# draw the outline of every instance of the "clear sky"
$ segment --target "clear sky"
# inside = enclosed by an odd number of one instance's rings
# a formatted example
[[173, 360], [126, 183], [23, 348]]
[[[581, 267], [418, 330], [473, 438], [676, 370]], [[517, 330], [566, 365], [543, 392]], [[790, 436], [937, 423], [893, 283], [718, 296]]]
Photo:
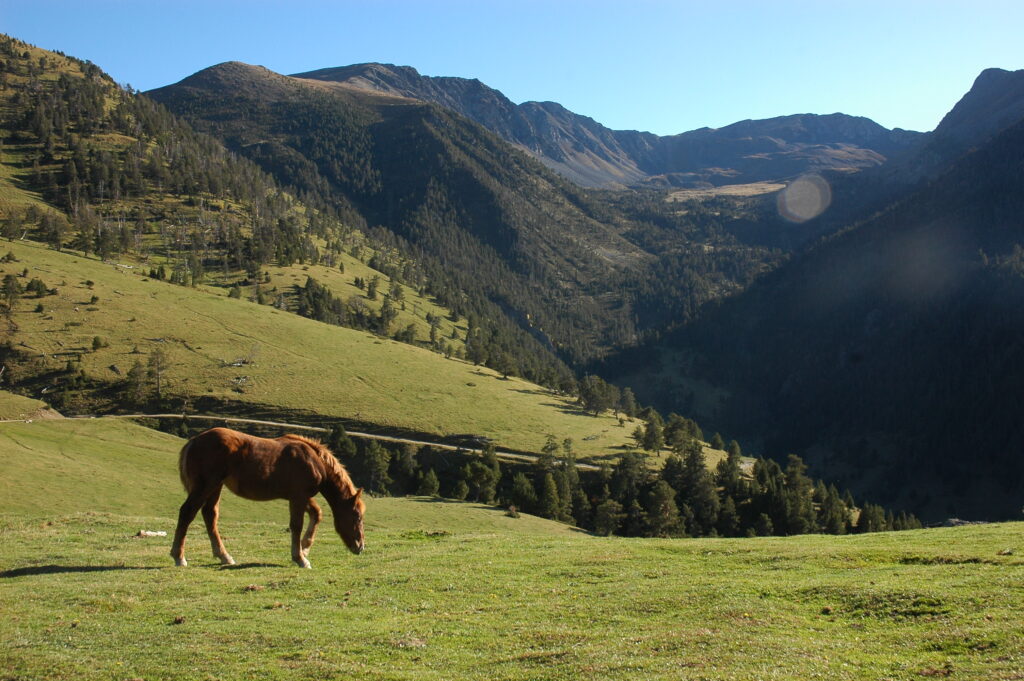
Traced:
[[888, 127], [929, 131], [968, 89], [979, 72], [986, 67], [1024, 69], [1024, 0], [741, 0], [693, 2], [679, 0], [297, 0], [289, 2], [193, 0], [0, 0], [0, 31], [34, 44], [95, 62], [120, 82], [144, 90], [172, 83], [210, 65], [229, 60], [260, 64], [283, 74], [370, 61], [410, 65], [426, 75], [477, 78], [516, 101], [552, 100], [614, 129], [637, 129], [670, 135], [703, 126], [719, 127], [738, 120], [796, 113], [844, 113], [867, 116]]

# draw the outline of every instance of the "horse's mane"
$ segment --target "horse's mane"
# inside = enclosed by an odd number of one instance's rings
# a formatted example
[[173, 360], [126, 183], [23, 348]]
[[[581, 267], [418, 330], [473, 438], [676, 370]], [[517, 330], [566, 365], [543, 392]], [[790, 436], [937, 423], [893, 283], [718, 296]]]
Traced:
[[338, 460], [330, 449], [318, 440], [294, 434], [286, 434], [281, 437], [307, 444], [320, 458], [324, 465], [324, 471], [329, 479], [336, 484], [344, 496], [353, 496], [356, 492], [356, 488], [346, 469]]

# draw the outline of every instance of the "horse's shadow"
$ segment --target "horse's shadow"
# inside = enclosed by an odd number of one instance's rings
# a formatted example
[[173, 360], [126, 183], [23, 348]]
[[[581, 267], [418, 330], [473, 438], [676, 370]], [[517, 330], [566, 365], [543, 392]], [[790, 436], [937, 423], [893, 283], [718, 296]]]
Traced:
[[254, 562], [250, 563], [242, 563], [230, 565], [222, 565], [216, 566], [222, 570], [240, 570], [254, 568], [283, 568], [288, 566], [274, 563]]
[[56, 565], [51, 564], [10, 569], [0, 572], [0, 578], [9, 578], [38, 575], [100, 572], [113, 571], [136, 570], [153, 570], [162, 569], [157, 567], [112, 565], [102, 566]]
[[[65, 574], [122, 571], [177, 570], [175, 566], [135, 566], [113, 565], [51, 565], [44, 565], [23, 567], [0, 571], [0, 578], [11, 578], [55, 574]], [[282, 568], [287, 566], [279, 564], [256, 562], [231, 565], [212, 565], [207, 566], [225, 570], [238, 570], [254, 568]]]

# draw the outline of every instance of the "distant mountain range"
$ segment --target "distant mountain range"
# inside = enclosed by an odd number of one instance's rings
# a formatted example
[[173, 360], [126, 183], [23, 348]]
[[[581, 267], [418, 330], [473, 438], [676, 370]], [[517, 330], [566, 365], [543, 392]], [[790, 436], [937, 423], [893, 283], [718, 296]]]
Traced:
[[[793, 450], [856, 490], [932, 517], [958, 513], [1008, 518], [1018, 500], [1024, 430], [1006, 397], [1024, 382], [1024, 284], [1024, 190], [1024, 71], [986, 70], [931, 134], [886, 129], [866, 119], [842, 115], [795, 115], [661, 137], [633, 131], [614, 131], [552, 103], [515, 104], [477, 80], [423, 77], [411, 68], [369, 64], [284, 76], [256, 67], [229, 62], [148, 94], [257, 162], [287, 186], [324, 196], [457, 272], [462, 286], [480, 286], [510, 317], [579, 367], [609, 347], [641, 344], [591, 366], [665, 411], [679, 410], [777, 457]], [[787, 227], [770, 195], [673, 206], [666, 191], [591, 192], [577, 186], [661, 189], [716, 186], [793, 178], [809, 171], [822, 172], [833, 185], [833, 205], [821, 218]]]
[[[826, 470], [855, 489], [869, 489], [886, 503], [902, 505], [933, 519], [954, 514], [993, 518], [1019, 517], [1024, 485], [1024, 424], [1014, 397], [1024, 382], [1024, 72], [993, 69], [981, 73], [973, 87], [914, 152], [883, 168], [863, 173], [860, 189], [884, 181], [894, 199], [879, 212], [865, 204], [843, 230], [806, 249], [737, 296], [705, 309], [698, 320], [652, 345], [610, 360], [607, 373], [636, 388], [639, 397], [663, 405], [691, 403], [698, 418], [758, 442], [773, 456], [799, 451], [819, 470]], [[720, 397], [719, 401], [701, 400], [696, 385]], [[845, 199], [854, 207], [856, 193], [845, 187]]]
[[889, 130], [868, 119], [838, 113], [829, 115], [800, 114], [761, 120], [746, 120], [718, 129], [704, 128], [668, 137], [644, 132], [611, 130], [590, 118], [572, 112], [555, 102], [526, 102], [517, 106], [500, 92], [475, 79], [423, 76], [411, 67], [369, 63], [294, 74], [294, 78], [316, 80], [348, 88], [435, 103], [470, 118], [506, 140], [529, 152], [550, 168], [586, 187], [617, 187], [644, 184], [684, 187], [713, 186], [789, 178], [811, 170], [857, 170], [876, 166], [915, 143], [922, 134], [899, 129]]

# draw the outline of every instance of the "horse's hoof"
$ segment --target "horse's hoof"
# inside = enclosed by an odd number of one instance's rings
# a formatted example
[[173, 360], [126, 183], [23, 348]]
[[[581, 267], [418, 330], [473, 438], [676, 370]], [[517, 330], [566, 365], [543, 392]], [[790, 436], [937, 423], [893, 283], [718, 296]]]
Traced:
[[189, 565], [184, 557], [176, 559], [175, 560], [175, 565], [178, 567], [186, 567]]
[[310, 562], [303, 557], [302, 561], [295, 560], [296, 565], [301, 568], [310, 569], [312, 568]]
[[226, 554], [220, 557], [221, 563], [223, 565], [235, 565], [236, 563], [234, 559], [230, 555]]

